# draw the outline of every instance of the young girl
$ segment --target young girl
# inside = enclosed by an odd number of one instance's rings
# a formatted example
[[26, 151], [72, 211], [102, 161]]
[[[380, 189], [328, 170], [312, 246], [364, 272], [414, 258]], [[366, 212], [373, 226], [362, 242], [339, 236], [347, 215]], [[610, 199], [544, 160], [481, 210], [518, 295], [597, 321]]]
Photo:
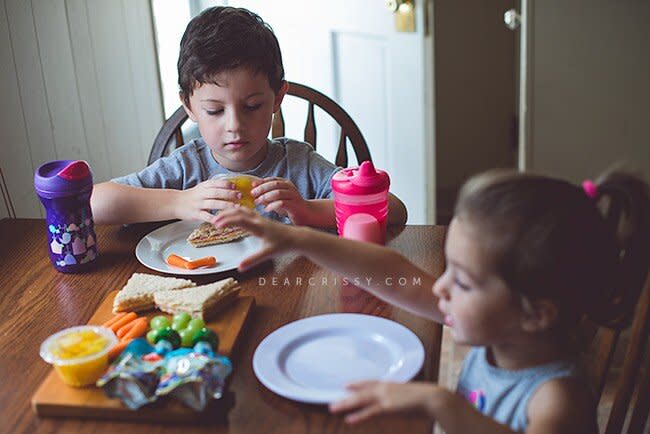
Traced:
[[[368, 381], [349, 385], [350, 395], [329, 407], [332, 412], [349, 412], [345, 421], [353, 423], [384, 412], [417, 412], [439, 423], [446, 433], [506, 433], [517, 431], [531, 433], [596, 433], [595, 400], [588, 384], [578, 370], [569, 335], [584, 314], [601, 321], [621, 313], [612, 302], [613, 292], [620, 284], [621, 243], [648, 266], [650, 239], [650, 203], [647, 184], [623, 173], [611, 174], [597, 184], [587, 180], [581, 188], [564, 181], [533, 175], [499, 171], [475, 176], [463, 186], [445, 244], [447, 271], [438, 279], [391, 249], [343, 239], [304, 228], [281, 226], [244, 209], [230, 209], [218, 214], [216, 226], [239, 225], [265, 240], [262, 250], [240, 263], [241, 270], [283, 252], [296, 251], [319, 264], [349, 277], [363, 275], [374, 283], [364, 288], [390, 303], [448, 325], [456, 342], [473, 346], [465, 361], [456, 393], [432, 383], [396, 384]], [[601, 214], [596, 203], [623, 210], [625, 225], [613, 229]], [[422, 287], [399, 289], [381, 284], [390, 276], [421, 277]]]

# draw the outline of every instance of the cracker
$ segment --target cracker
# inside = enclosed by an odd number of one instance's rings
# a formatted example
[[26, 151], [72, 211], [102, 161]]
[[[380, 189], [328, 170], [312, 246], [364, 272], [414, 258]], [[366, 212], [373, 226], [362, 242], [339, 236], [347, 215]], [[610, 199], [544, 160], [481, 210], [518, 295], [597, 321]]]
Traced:
[[188, 236], [187, 241], [194, 247], [203, 247], [212, 245], [228, 243], [249, 236], [249, 232], [239, 227], [230, 227], [218, 228], [212, 224], [204, 222]]

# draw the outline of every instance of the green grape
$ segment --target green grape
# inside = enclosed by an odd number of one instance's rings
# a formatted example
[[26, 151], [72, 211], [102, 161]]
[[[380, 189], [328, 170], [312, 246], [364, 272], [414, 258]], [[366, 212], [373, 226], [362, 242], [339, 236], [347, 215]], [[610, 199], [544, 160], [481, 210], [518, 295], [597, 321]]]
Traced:
[[207, 328], [203, 328], [197, 332], [192, 338], [191, 346], [195, 346], [197, 342], [203, 341], [207, 342], [211, 345], [214, 352], [218, 352], [219, 339], [216, 333], [210, 329]]
[[161, 340], [166, 340], [171, 343], [174, 348], [179, 347], [181, 343], [181, 339], [178, 332], [169, 327], [163, 329], [157, 330], [157, 334], [155, 338], [156, 343]]
[[195, 318], [191, 320], [190, 320], [185, 329], [190, 330], [190, 334], [193, 336], [194, 334], [206, 326], [203, 320], [199, 318]]
[[194, 318], [189, 322], [188, 327], [191, 326], [194, 328], [196, 328], [200, 329], [204, 327], [205, 327], [205, 323], [203, 319], [199, 318]]
[[186, 312], [182, 312], [175, 315], [174, 315], [172, 323], [172, 329], [179, 331], [185, 328], [191, 319], [191, 315]]
[[158, 330], [156, 329], [152, 329], [147, 333], [146, 337], [147, 341], [152, 345], [156, 343], [156, 338], [158, 334]]
[[156, 330], [162, 329], [171, 326], [171, 324], [169, 320], [166, 316], [162, 315], [158, 315], [151, 319], [150, 324], [151, 329]]
[[192, 339], [194, 335], [193, 331], [186, 328], [184, 329], [183, 329], [178, 332], [181, 339], [181, 346], [184, 347], [191, 347], [192, 345]]

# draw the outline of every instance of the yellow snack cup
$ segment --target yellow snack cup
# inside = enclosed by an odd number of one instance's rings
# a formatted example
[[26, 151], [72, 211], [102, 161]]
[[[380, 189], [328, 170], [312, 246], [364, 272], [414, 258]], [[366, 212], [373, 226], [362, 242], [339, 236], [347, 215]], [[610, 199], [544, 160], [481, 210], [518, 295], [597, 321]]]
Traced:
[[105, 327], [84, 325], [61, 330], [47, 338], [40, 347], [40, 355], [44, 360], [52, 365], [65, 384], [76, 387], [94, 384], [108, 368], [108, 351], [119, 341], [111, 330]]
[[235, 189], [242, 193], [242, 197], [238, 203], [242, 206], [252, 209], [256, 207], [254, 200], [255, 200], [250, 193], [253, 188], [253, 181], [261, 181], [261, 178], [252, 175], [240, 174], [237, 175], [233, 174], [221, 174], [213, 177], [213, 179], [225, 179], [231, 182], [235, 185]]

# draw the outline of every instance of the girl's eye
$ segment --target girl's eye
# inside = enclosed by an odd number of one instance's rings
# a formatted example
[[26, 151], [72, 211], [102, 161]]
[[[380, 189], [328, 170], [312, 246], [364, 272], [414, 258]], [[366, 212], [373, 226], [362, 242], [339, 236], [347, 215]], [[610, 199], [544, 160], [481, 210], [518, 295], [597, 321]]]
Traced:
[[465, 291], [471, 290], [469, 289], [471, 288], [468, 284], [464, 283], [457, 278], [455, 278], [454, 281], [455, 284]]
[[206, 110], [206, 113], [211, 116], [219, 115], [219, 114], [223, 113], [223, 109], [218, 109], [220, 110]]
[[262, 104], [255, 104], [257, 105], [246, 106], [246, 109], [250, 111], [254, 111], [260, 108]]

